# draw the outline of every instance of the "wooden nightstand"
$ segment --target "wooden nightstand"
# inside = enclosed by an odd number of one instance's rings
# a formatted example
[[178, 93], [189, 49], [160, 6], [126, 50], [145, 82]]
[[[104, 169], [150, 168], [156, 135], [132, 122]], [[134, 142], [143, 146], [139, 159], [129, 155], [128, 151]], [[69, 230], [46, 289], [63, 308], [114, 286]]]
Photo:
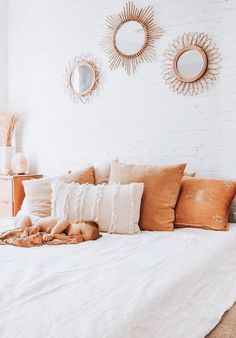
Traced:
[[25, 195], [23, 186], [22, 181], [26, 180], [42, 178], [44, 176], [40, 175], [22, 175], [4, 176], [0, 175], [0, 218], [4, 217], [8, 217], [15, 216], [20, 209]]

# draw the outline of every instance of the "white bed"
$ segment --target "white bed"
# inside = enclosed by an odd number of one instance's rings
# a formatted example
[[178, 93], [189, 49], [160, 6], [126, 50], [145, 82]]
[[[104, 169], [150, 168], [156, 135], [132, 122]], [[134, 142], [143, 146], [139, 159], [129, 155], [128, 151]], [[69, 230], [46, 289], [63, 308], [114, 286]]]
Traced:
[[[225, 311], [231, 307], [236, 299], [236, 225], [231, 225], [229, 232], [220, 232], [192, 229], [177, 229], [173, 233], [161, 232], [144, 232], [133, 236], [104, 234], [98, 241], [69, 246], [47, 246], [28, 249], [9, 246], [0, 246], [0, 338], [154, 338], [204, 338], [220, 320]], [[0, 232], [11, 226], [5, 222], [5, 226], [0, 227]]]

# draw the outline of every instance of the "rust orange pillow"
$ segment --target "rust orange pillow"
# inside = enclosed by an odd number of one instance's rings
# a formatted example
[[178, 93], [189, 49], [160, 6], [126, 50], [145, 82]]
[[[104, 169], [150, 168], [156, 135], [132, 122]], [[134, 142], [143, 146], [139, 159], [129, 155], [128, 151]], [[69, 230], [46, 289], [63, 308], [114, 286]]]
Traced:
[[192, 227], [209, 229], [214, 230], [228, 230], [228, 219], [229, 209], [236, 192], [236, 182], [232, 181], [210, 179], [194, 178], [187, 178], [182, 180], [180, 195], [176, 207], [176, 212], [175, 225], [178, 227]]
[[173, 230], [174, 214], [174, 210], [179, 192], [184, 170], [186, 166], [185, 164], [181, 164], [174, 166], [168, 166], [164, 167], [147, 165], [139, 165], [127, 164], [116, 162], [111, 163], [111, 170], [109, 184], [114, 183], [128, 184], [131, 183], [144, 183], [144, 191], [142, 199], [139, 225], [142, 230], [154, 230], [169, 231]]

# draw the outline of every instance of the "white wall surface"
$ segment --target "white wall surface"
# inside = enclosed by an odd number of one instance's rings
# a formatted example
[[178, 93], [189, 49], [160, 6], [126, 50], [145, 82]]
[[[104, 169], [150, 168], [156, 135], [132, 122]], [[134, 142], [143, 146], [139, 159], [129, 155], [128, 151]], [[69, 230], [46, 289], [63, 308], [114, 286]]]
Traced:
[[0, 0], [0, 110], [2, 110], [6, 109], [7, 105], [7, 30], [6, 32], [7, 24], [7, 0]]
[[[106, 30], [105, 17], [110, 14], [119, 13], [126, 1], [111, 0], [8, 0], [9, 6], [8, 39], [9, 67], [9, 106], [25, 116], [18, 134], [18, 144], [29, 155], [33, 168], [47, 174], [55, 174], [70, 168], [74, 169], [84, 163], [100, 159], [117, 157], [130, 160], [162, 164], [170, 164], [178, 162], [187, 162], [190, 169], [196, 170], [200, 176], [236, 178], [236, 0], [231, 0], [135, 0], [136, 6], [154, 5], [156, 12], [156, 22], [165, 29], [164, 36], [156, 43], [157, 61], [151, 64], [142, 64], [135, 75], [128, 77], [122, 68], [111, 73], [108, 69], [107, 57], [99, 45], [100, 41]], [[161, 60], [163, 52], [171, 41], [179, 35], [190, 31], [203, 31], [212, 37], [220, 49], [223, 60], [219, 78], [209, 90], [195, 97], [186, 97], [172, 93], [164, 83], [161, 73]], [[90, 54], [97, 58], [103, 73], [103, 81], [96, 96], [91, 103], [85, 105], [71, 101], [64, 89], [64, 73], [69, 61], [79, 54]]]

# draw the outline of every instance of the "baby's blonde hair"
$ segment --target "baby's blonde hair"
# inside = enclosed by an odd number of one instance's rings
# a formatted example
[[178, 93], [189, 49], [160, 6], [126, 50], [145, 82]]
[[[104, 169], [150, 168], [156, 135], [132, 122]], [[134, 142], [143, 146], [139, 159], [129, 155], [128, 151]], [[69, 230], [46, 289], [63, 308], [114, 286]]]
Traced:
[[81, 220], [81, 222], [88, 224], [94, 228], [93, 234], [91, 240], [95, 240], [99, 238], [100, 237], [99, 232], [99, 227], [98, 223], [92, 220]]
[[98, 223], [92, 220], [82, 220], [81, 222], [87, 223], [88, 224], [98, 229], [99, 229], [99, 227]]

